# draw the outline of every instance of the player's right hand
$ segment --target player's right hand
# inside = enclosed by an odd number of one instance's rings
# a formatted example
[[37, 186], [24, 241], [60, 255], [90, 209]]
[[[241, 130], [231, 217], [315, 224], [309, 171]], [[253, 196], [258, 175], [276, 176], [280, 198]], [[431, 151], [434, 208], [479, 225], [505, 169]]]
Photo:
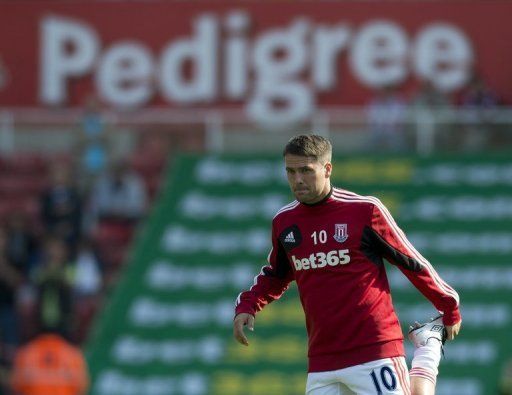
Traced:
[[459, 321], [459, 322], [452, 326], [445, 326], [447, 334], [447, 340], [453, 340], [459, 333], [461, 326], [462, 321]]
[[249, 330], [254, 331], [254, 316], [250, 314], [246, 313], [241, 313], [235, 316], [234, 322], [234, 326], [233, 331], [234, 337], [237, 341], [243, 345], [248, 346], [249, 344], [248, 340], [244, 332], [244, 326], [247, 326]]

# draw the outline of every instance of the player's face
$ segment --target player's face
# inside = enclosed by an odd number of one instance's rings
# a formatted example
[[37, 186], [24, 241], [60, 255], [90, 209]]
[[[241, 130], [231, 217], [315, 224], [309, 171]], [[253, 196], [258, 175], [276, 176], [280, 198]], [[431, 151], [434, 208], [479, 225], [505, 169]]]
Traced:
[[311, 204], [318, 202], [324, 198], [330, 192], [330, 177], [332, 166], [330, 162], [322, 163], [310, 157], [287, 154], [285, 157], [285, 164], [288, 181], [291, 189], [296, 198], [299, 202]]

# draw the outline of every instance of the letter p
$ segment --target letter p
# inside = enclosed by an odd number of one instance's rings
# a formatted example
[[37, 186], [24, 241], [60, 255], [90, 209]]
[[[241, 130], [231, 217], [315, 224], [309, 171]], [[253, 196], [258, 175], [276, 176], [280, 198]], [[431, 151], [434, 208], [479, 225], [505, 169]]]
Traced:
[[93, 65], [99, 50], [99, 40], [95, 32], [90, 28], [82, 23], [65, 18], [52, 16], [44, 18], [41, 23], [41, 51], [40, 98], [46, 104], [60, 104], [67, 99], [66, 84], [67, 78], [81, 76], [87, 73]]

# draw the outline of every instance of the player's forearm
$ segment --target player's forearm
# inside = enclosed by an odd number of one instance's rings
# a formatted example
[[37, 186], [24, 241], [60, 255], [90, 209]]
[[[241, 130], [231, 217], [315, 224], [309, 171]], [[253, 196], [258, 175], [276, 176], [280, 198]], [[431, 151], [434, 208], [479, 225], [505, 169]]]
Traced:
[[413, 272], [402, 269], [402, 271], [413, 285], [432, 303], [437, 310], [443, 312], [444, 316], [443, 321], [445, 325], [453, 325], [461, 320], [461, 316], [459, 308], [459, 297], [456, 291], [455, 291], [444, 282], [440, 278], [436, 273], [434, 277], [433, 270], [430, 271], [424, 268], [419, 272]]
[[247, 291], [241, 293], [237, 298], [235, 306], [235, 316], [242, 313], [246, 313], [254, 315], [259, 311], [258, 306], [256, 302], [254, 297], [250, 295], [251, 291]]
[[266, 305], [279, 298], [285, 291], [288, 287], [289, 282], [283, 281], [272, 281], [272, 279], [266, 278], [261, 279], [257, 279], [257, 283], [248, 291], [243, 292], [238, 296], [235, 309], [235, 314], [246, 313], [254, 315], [263, 309]]
[[444, 325], [449, 326], [455, 325], [456, 324], [460, 322], [462, 318], [461, 315], [460, 311], [457, 307], [456, 309], [452, 310], [443, 311], [443, 321]]

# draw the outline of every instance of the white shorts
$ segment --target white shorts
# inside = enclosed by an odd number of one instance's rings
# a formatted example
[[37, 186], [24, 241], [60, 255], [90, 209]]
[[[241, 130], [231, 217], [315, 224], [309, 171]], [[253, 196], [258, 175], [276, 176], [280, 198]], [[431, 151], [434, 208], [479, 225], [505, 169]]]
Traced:
[[385, 395], [389, 394], [406, 395], [410, 395], [410, 385], [408, 369], [404, 357], [393, 357], [374, 361], [333, 371], [310, 373], [308, 375], [306, 387], [306, 395]]

